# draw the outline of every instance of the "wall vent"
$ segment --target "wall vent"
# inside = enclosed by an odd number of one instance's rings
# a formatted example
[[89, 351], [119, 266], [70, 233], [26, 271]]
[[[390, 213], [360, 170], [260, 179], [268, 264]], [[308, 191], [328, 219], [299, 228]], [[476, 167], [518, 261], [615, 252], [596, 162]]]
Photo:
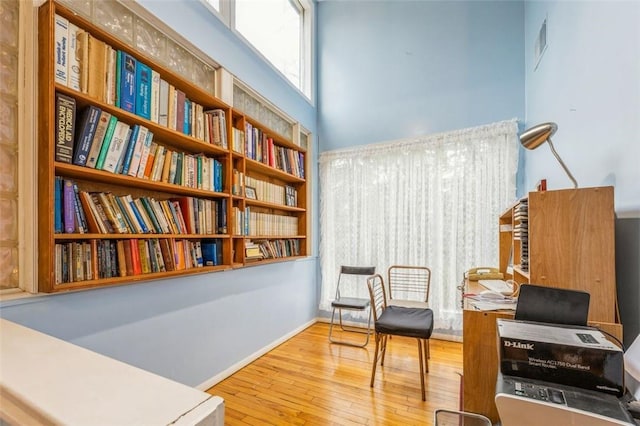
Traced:
[[547, 46], [547, 18], [545, 18], [541, 26], [536, 39], [535, 44], [535, 65], [534, 70], [537, 69], [543, 55], [546, 50]]

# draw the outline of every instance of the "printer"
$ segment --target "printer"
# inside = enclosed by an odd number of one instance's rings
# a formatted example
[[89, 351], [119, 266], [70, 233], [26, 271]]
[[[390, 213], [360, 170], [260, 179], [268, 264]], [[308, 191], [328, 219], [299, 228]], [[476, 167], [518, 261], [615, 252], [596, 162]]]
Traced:
[[620, 398], [624, 392], [624, 353], [620, 348], [609, 341], [601, 331], [591, 327], [562, 325], [503, 319], [497, 319], [499, 367], [495, 400], [502, 426], [574, 425], [579, 426], [637, 425]]

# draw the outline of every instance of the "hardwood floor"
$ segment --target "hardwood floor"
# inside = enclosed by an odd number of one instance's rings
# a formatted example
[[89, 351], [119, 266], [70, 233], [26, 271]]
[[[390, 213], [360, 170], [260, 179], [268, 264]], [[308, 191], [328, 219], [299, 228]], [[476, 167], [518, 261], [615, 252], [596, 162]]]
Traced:
[[375, 345], [372, 338], [367, 348], [358, 348], [328, 343], [328, 324], [316, 323], [207, 391], [225, 398], [225, 425], [269, 424], [288, 425], [431, 425], [434, 408], [457, 409], [459, 399], [459, 375], [462, 371], [462, 344], [432, 339], [430, 345], [429, 372], [426, 376], [427, 402], [421, 401], [417, 340], [395, 337], [389, 342], [384, 367], [378, 366], [374, 387], [370, 388], [370, 377]]

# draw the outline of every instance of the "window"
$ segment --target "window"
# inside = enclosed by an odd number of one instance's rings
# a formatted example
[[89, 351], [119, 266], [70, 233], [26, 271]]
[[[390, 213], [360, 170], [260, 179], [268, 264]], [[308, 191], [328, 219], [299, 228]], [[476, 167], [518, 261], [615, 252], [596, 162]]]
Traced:
[[310, 98], [311, 94], [311, 65], [312, 0], [202, 0], [213, 13], [235, 30], [249, 44], [261, 55], [286, 77], [289, 82]]

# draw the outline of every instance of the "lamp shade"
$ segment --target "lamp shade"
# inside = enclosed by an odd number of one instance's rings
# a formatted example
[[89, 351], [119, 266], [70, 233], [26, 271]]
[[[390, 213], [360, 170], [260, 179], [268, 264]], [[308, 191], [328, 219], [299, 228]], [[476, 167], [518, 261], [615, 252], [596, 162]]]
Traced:
[[548, 122], [534, 126], [524, 132], [520, 136], [520, 141], [523, 146], [527, 149], [531, 150], [535, 149], [542, 144], [548, 140], [557, 130], [557, 123]]
[[528, 150], [532, 150], [537, 148], [544, 143], [547, 142], [552, 153], [558, 161], [574, 185], [574, 189], [578, 187], [577, 181], [575, 179], [556, 151], [551, 140], [551, 136], [557, 131], [557, 123], [547, 122], [549, 123], [543, 123], [530, 128], [521, 134], [519, 138], [522, 146]]

